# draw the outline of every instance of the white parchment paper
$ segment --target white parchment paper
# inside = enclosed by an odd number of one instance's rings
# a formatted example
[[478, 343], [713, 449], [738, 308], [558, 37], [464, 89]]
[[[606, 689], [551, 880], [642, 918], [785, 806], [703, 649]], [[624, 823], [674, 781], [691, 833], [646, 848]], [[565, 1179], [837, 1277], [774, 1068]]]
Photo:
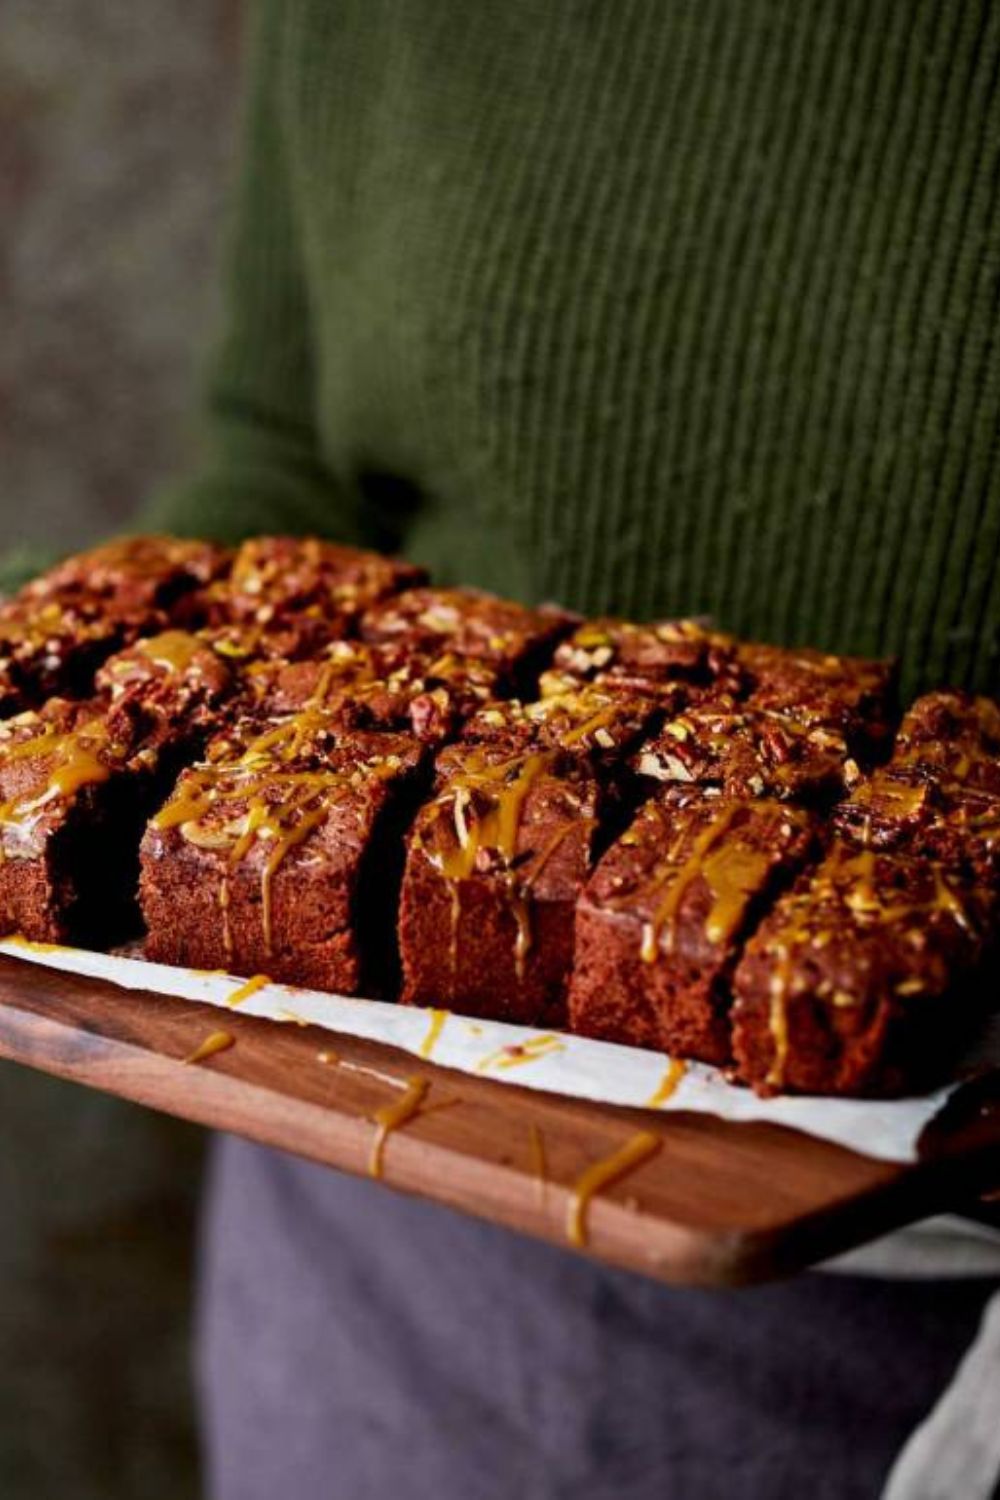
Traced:
[[[689, 1062], [673, 1092], [658, 1098], [672, 1061], [661, 1053], [453, 1014], [336, 995], [268, 982], [236, 1003], [239, 1013], [283, 1023], [306, 1022], [331, 1031], [381, 1042], [450, 1068], [521, 1086], [609, 1104], [706, 1113], [731, 1121], [764, 1121], [791, 1127], [888, 1162], [915, 1161], [918, 1136], [958, 1085], [953, 1084], [923, 1096], [882, 1102], [795, 1096], [761, 1100], [749, 1090], [729, 1084], [719, 1070], [700, 1063]], [[21, 960], [134, 989], [148, 990], [231, 1011], [233, 998], [246, 981], [212, 972], [189, 970], [79, 949], [34, 945], [13, 937], [0, 942], [0, 952]], [[971, 1062], [1000, 1064], [1000, 1020], [979, 1040]]]

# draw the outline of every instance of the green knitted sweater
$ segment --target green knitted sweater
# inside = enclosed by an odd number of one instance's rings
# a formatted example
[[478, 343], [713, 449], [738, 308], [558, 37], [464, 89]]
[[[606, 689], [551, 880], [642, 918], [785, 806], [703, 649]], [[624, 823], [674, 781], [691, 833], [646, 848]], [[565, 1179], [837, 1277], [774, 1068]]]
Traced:
[[157, 501], [155, 519], [178, 529], [232, 536], [265, 529], [310, 530], [396, 549], [433, 566], [436, 576], [603, 612], [707, 614], [734, 631], [861, 652], [902, 652], [908, 688], [943, 679], [996, 688], [1000, 671], [1000, 6], [961, 0], [277, 0], [260, 6], [254, 28], [243, 161], [236, 197], [226, 328], [210, 373], [205, 461], [197, 473]]

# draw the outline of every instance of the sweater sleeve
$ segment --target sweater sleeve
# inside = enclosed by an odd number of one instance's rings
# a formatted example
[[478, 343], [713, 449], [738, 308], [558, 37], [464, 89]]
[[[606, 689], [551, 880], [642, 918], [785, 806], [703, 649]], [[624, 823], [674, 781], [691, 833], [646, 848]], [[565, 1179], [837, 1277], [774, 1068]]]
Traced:
[[258, 0], [252, 8], [240, 162], [232, 206], [221, 338], [210, 360], [203, 403], [200, 457], [193, 471], [154, 497], [141, 520], [148, 526], [234, 541], [258, 531], [315, 532], [350, 541], [358, 539], [357, 503], [324, 467], [316, 437], [314, 362], [308, 299], [281, 103], [285, 6], [278, 0]]

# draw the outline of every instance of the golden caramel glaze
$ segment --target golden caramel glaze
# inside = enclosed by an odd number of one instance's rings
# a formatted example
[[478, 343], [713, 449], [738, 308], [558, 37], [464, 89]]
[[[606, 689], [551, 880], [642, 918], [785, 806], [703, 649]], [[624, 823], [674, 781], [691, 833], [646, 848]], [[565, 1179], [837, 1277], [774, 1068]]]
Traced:
[[587, 889], [587, 901], [614, 911], [627, 911], [639, 924], [642, 962], [652, 964], [675, 950], [685, 918], [685, 946], [724, 948], [745, 923], [751, 902], [762, 894], [770, 871], [793, 851], [799, 856], [808, 846], [815, 825], [809, 812], [763, 800], [751, 802], [694, 792], [666, 797], [647, 803], [599, 866]]
[[233, 672], [216, 651], [196, 634], [178, 630], [169, 630], [140, 640], [125, 650], [109, 658], [95, 676], [95, 689], [114, 703], [129, 694], [140, 694], [149, 703], [156, 702], [157, 689], [163, 694], [182, 691], [202, 697], [211, 704], [223, 697], [233, 684]]
[[[478, 988], [495, 984], [504, 991], [504, 1016], [517, 1020], [528, 994], [537, 997], [529, 1014], [552, 1025], [560, 1020], [570, 953], [573, 905], [591, 863], [600, 792], [594, 774], [586, 764], [557, 751], [530, 750], [511, 755], [507, 744], [457, 744], [438, 755], [436, 791], [418, 814], [409, 837], [400, 921], [405, 1000], [419, 1004], [447, 1003], [474, 1013]], [[422, 936], [427, 921], [433, 923], [433, 939]]]
[[[555, 752], [539, 752], [498, 761], [473, 748], [459, 760], [453, 759], [444, 784], [421, 815], [414, 836], [436, 869], [452, 881], [467, 878], [477, 869], [492, 869], [497, 865], [509, 871], [518, 855], [522, 855], [522, 817], [526, 801], [544, 777], [555, 769], [557, 762]], [[539, 870], [538, 857], [547, 851], [537, 850], [530, 869], [521, 866], [517, 882], [523, 886]]]
[[661, 1081], [645, 1103], [644, 1107], [653, 1109], [660, 1108], [672, 1098], [681, 1084], [687, 1070], [687, 1062], [681, 1058], [672, 1058], [667, 1063]]
[[272, 982], [268, 974], [255, 974], [238, 986], [226, 999], [226, 1005], [234, 1009]]
[[83, 706], [54, 700], [41, 712], [28, 712], [0, 724], [0, 848], [8, 858], [31, 858], [39, 853], [47, 830], [60, 818], [82, 788], [106, 782], [114, 772], [127, 766], [132, 747], [118, 744], [111, 737], [106, 722]]
[[230, 1033], [223, 1030], [218, 1030], [208, 1034], [200, 1044], [189, 1054], [182, 1059], [183, 1064], [191, 1065], [203, 1062], [223, 1051], [230, 1050], [236, 1043], [236, 1038]]

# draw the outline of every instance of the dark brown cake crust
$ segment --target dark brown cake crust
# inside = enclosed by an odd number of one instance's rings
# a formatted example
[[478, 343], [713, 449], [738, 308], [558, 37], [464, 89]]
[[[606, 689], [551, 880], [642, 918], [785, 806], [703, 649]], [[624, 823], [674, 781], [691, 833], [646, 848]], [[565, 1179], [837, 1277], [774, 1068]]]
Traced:
[[587, 763], [549, 750], [511, 756], [505, 746], [455, 745], [440, 754], [435, 794], [417, 816], [409, 841], [399, 914], [404, 1002], [449, 1007], [473, 1014], [546, 1027], [566, 1024], [565, 992], [572, 956], [573, 916], [576, 898], [590, 868], [600, 808], [600, 790]]
[[1000, 798], [950, 783], [943, 785], [928, 773], [889, 765], [880, 769], [854, 789], [850, 797], [833, 810], [833, 827], [839, 835], [856, 846], [939, 861], [963, 877], [995, 884], [1000, 878]]
[[890, 739], [896, 718], [898, 662], [832, 655], [808, 648], [789, 649], [754, 643], [740, 643], [736, 653], [738, 664], [749, 680], [748, 703], [752, 707], [792, 714], [799, 723], [837, 729], [845, 738], [852, 754], [864, 760], [879, 756]]
[[461, 733], [463, 741], [505, 748], [511, 756], [534, 749], [555, 750], [591, 760], [595, 765], [623, 769], [629, 753], [658, 713], [657, 706], [648, 698], [591, 685], [577, 686], [528, 702], [516, 699], [493, 702], [481, 708], [468, 722]]
[[790, 801], [821, 802], [856, 782], [861, 774], [840, 731], [822, 724], [802, 722], [792, 713], [724, 702], [697, 704], [669, 720], [640, 749], [633, 764], [640, 775], [658, 782], [715, 786], [726, 796], [748, 798], [769, 797]]
[[219, 602], [224, 602], [230, 618], [268, 624], [287, 616], [314, 613], [321, 617], [355, 619], [363, 610], [402, 589], [418, 586], [427, 579], [425, 569], [376, 553], [311, 537], [267, 536], [249, 539], [239, 548], [225, 589], [219, 591]]
[[905, 771], [921, 772], [945, 790], [960, 788], [1000, 798], [1000, 704], [985, 696], [976, 697], [957, 691], [937, 691], [917, 699], [903, 716], [891, 758], [893, 766]]
[[35, 706], [53, 695], [84, 697], [92, 690], [94, 672], [109, 655], [139, 637], [164, 629], [189, 599], [228, 567], [228, 552], [212, 544], [161, 537], [126, 538], [69, 558], [25, 587], [0, 609], [0, 716]]
[[935, 692], [915, 701], [904, 717], [889, 762], [855, 788], [850, 797], [834, 810], [834, 828], [855, 845], [939, 860], [960, 875], [990, 882], [1000, 880], [1000, 707], [993, 700], [952, 692]]
[[142, 828], [142, 897], [152, 957], [348, 992], [395, 993], [398, 932], [406, 1000], [550, 1028], [571, 1021], [581, 1032], [723, 1062], [733, 1053], [753, 1087], [839, 1093], [889, 1092], [918, 1080], [972, 1017], [1000, 919], [1000, 704], [954, 691], [928, 694], [907, 711], [887, 761], [896, 719], [894, 664], [737, 641], [693, 621], [584, 620], [555, 608], [532, 609], [473, 589], [429, 588], [422, 568], [314, 538], [253, 537], [234, 555], [213, 544], [146, 536], [112, 543], [63, 562], [0, 608], [0, 720], [0, 784], [0, 928], [45, 941], [111, 942], [134, 916]]
[[669, 1054], [724, 1064], [730, 1058], [729, 981], [745, 935], [774, 893], [791, 880], [813, 848], [816, 826], [812, 815], [768, 800], [744, 801], [711, 795], [702, 789], [670, 790], [644, 805], [633, 823], [601, 859], [578, 903], [573, 976], [570, 988], [570, 1022], [574, 1031], [606, 1040], [666, 1050]]
[[585, 621], [556, 649], [552, 670], [580, 682], [592, 682], [633, 692], [660, 695], [678, 681], [704, 684], [724, 679], [729, 690], [733, 690], [734, 641], [691, 620], [667, 620], [642, 625], [612, 617]]
[[428, 744], [440, 744], [457, 733], [464, 721], [495, 694], [500, 674], [492, 664], [445, 653], [406, 652], [397, 645], [374, 645], [359, 641], [337, 641], [311, 660], [296, 662], [261, 662], [250, 668], [246, 677], [253, 697], [268, 713], [294, 712], [304, 707], [323, 707], [344, 727], [409, 732]]
[[424, 750], [409, 736], [344, 732], [320, 709], [279, 719], [244, 742], [226, 736], [210, 746], [206, 759], [182, 775], [172, 796], [149, 824], [142, 846], [141, 903], [148, 931], [147, 954], [154, 960], [199, 968], [222, 968], [245, 974], [264, 972], [277, 980], [351, 994], [376, 977], [365, 932], [372, 925], [377, 946], [392, 949], [393, 846], [402, 847], [392, 819], [423, 764]]
[[16, 931], [36, 941], [97, 941], [119, 937], [134, 920], [138, 846], [145, 821], [165, 793], [185, 756], [194, 753], [232, 683], [227, 668], [193, 638], [172, 631], [134, 647], [102, 668], [102, 693], [82, 703], [52, 698], [41, 711], [24, 713], [0, 725], [0, 932]]
[[789, 1091], [824, 1094], [890, 1095], [938, 1074], [980, 1013], [981, 1003], [970, 983], [988, 950], [999, 910], [995, 891], [966, 883], [933, 862], [837, 845], [822, 863], [779, 901], [749, 943], [736, 971], [733, 1042], [740, 1077], [761, 1092]]
[[531, 683], [559, 640], [565, 635], [578, 617], [546, 605], [535, 610], [481, 591], [467, 588], [438, 589], [411, 589], [368, 610], [361, 620], [360, 635], [372, 643], [391, 644], [412, 652], [448, 653], [493, 664], [507, 688], [522, 687]]
[[114, 539], [90, 550], [69, 557], [26, 586], [16, 598], [20, 600], [59, 598], [65, 604], [73, 598], [103, 599], [114, 612], [167, 610], [180, 598], [220, 577], [232, 563], [229, 550], [215, 543], [160, 535], [144, 535]]

